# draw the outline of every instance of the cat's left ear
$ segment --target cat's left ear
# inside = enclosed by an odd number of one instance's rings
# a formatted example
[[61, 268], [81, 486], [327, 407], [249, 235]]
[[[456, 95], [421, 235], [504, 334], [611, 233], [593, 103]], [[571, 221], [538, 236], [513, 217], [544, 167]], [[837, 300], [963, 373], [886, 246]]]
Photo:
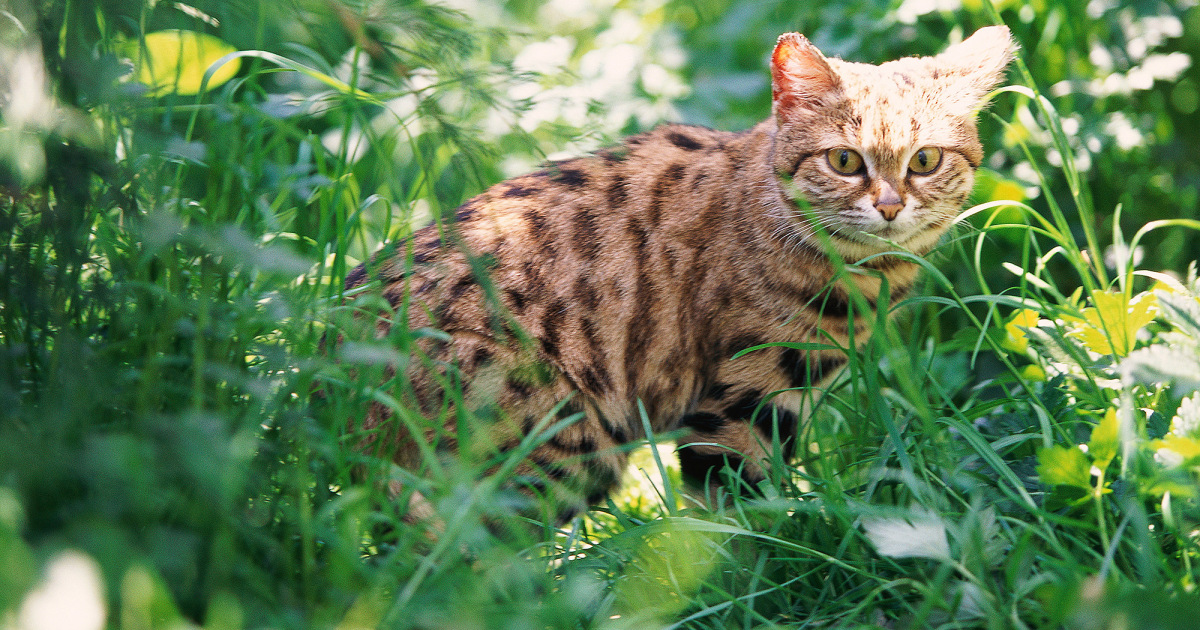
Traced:
[[948, 48], [936, 58], [936, 67], [943, 70], [948, 68], [959, 83], [964, 96], [971, 101], [969, 105], [972, 109], [978, 106], [980, 100], [1005, 80], [1008, 66], [1014, 58], [1017, 47], [1008, 28], [1002, 25], [982, 27], [965, 40]]

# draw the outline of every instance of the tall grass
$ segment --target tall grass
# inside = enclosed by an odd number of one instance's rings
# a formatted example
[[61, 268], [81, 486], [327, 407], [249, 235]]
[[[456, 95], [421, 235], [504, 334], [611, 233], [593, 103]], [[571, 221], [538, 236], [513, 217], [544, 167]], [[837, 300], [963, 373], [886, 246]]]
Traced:
[[[492, 628], [1105, 627], [1121, 617], [1136, 627], [1187, 627], [1196, 614], [1194, 452], [1173, 468], [1154, 456], [1196, 437], [1168, 426], [1196, 385], [1177, 374], [1154, 381], [1145, 350], [1198, 337], [1185, 299], [1155, 294], [1163, 305], [1127, 352], [1117, 350], [1139, 296], [1157, 277], [1121, 260], [1112, 282], [1089, 230], [1078, 243], [1070, 216], [1092, 216], [1087, 191], [1069, 158], [1070, 205], [1058, 206], [1052, 186], [1043, 185], [1040, 203], [984, 199], [927, 268], [925, 289], [874, 317], [881, 328], [828, 390], [816, 393], [797, 462], [776, 461], [763, 487], [714, 508], [684, 497], [665, 435], [636, 457], [632, 487], [560, 529], [519, 516], [530, 498], [506, 490], [504, 473], [563, 420], [552, 416], [514, 453], [448, 461], [430, 455], [420, 471], [399, 470], [384, 453], [353, 448], [365, 437], [348, 424], [374, 402], [389, 405], [402, 422], [442, 424], [396, 402], [387, 369], [425, 332], [395, 326], [386, 340], [365, 335], [341, 284], [346, 271], [385, 241], [396, 241], [500, 175], [469, 123], [491, 108], [522, 107], [498, 97], [494, 82], [524, 79], [479, 61], [493, 34], [472, 34], [461, 15], [420, 4], [395, 7], [403, 49], [373, 46], [370, 24], [346, 16], [338, 37], [359, 37], [355, 56], [336, 68], [315, 48], [267, 49], [267, 33], [255, 33], [241, 55], [245, 71], [203, 95], [147, 98], [129, 84], [87, 84], [70, 78], [70, 62], [87, 59], [93, 73], [119, 73], [117, 27], [85, 3], [65, 2], [59, 29], [39, 29], [58, 103], [91, 121], [88, 134], [57, 127], [30, 132], [46, 159], [43, 179], [8, 181], [0, 199], [4, 243], [0, 398], [0, 610], [27, 624], [33, 600], [56, 593], [50, 566], [95, 573], [109, 626]], [[394, 479], [421, 490], [438, 515], [413, 524], [383, 489]], [[1023, 71], [1023, 86], [997, 98], [1030, 100], [1058, 147], [1068, 144], [1053, 108]], [[1022, 256], [1011, 285], [988, 286], [989, 250], [1016, 247]], [[952, 281], [940, 270], [960, 264], [974, 271], [975, 287]], [[438, 70], [435, 82], [406, 73], [418, 63]], [[139, 6], [125, 20], [152, 23], [158, 14]], [[1096, 292], [1112, 289], [1119, 306], [1102, 309]], [[1174, 295], [1195, 297], [1196, 284], [1174, 281]], [[1035, 146], [1025, 153], [1051, 179]]]

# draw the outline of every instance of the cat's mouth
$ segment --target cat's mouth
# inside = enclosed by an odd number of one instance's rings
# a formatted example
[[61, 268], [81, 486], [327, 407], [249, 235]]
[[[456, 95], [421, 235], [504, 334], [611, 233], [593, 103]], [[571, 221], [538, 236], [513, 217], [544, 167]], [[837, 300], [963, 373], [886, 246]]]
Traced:
[[903, 231], [898, 228], [892, 223], [887, 223], [876, 229], [868, 231], [868, 234], [883, 238], [890, 240], [899, 240], [898, 237], [903, 235], [908, 231]]
[[838, 238], [858, 245], [877, 249], [881, 251], [892, 249], [909, 249], [909, 245], [918, 241], [928, 226], [907, 224], [901, 225], [894, 222], [888, 222], [883, 224], [862, 226], [857, 229], [833, 234]]

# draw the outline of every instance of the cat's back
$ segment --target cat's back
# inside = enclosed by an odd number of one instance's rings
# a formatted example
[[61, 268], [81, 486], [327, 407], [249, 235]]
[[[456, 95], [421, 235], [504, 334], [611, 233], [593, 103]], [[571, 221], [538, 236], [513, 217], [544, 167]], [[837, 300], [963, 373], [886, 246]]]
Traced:
[[587, 156], [549, 163], [543, 169], [498, 183], [456, 208], [453, 220], [423, 228], [406, 241], [395, 243], [348, 276], [348, 290], [377, 277], [383, 282], [384, 294], [395, 307], [403, 301], [405, 291], [435, 304], [430, 311], [444, 317], [451, 303], [484, 296], [478, 285], [482, 271], [496, 288], [499, 300], [527, 324], [538, 327], [542, 317], [524, 317], [529, 307], [559, 313], [571, 307], [644, 309], [665, 287], [687, 281], [686, 269], [698, 274], [699, 256], [706, 255], [708, 268], [721, 263], [712, 256], [725, 237], [741, 239], [743, 248], [755, 239], [748, 231], [751, 221], [737, 212], [753, 189], [753, 143], [767, 141], [762, 133], [720, 131], [698, 126], [664, 125]]
[[484, 249], [493, 244], [517, 246], [524, 245], [553, 259], [562, 254], [578, 262], [594, 262], [616, 234], [623, 225], [634, 235], [694, 216], [692, 201], [711, 198], [713, 190], [727, 189], [737, 183], [733, 178], [740, 166], [738, 152], [746, 133], [724, 132], [696, 126], [664, 125], [587, 156], [550, 163], [541, 170], [501, 182], [461, 206], [456, 215], [456, 227], [466, 242]]

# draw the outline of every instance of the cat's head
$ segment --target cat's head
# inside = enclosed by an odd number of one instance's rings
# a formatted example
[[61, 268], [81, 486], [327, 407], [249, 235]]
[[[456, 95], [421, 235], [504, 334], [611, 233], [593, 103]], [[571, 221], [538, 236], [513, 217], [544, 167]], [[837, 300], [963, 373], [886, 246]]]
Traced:
[[984, 157], [974, 121], [985, 96], [1003, 80], [1016, 48], [1006, 26], [986, 27], [936, 57], [904, 58], [876, 66], [827, 58], [799, 33], [781, 35], [772, 56], [773, 108], [776, 131], [772, 164], [787, 195], [805, 200], [812, 213], [795, 212], [796, 236], [811, 239], [813, 222], [820, 222], [844, 257], [853, 260], [888, 249], [887, 240], [921, 254], [931, 249], [960, 211], [973, 186], [974, 170]]

